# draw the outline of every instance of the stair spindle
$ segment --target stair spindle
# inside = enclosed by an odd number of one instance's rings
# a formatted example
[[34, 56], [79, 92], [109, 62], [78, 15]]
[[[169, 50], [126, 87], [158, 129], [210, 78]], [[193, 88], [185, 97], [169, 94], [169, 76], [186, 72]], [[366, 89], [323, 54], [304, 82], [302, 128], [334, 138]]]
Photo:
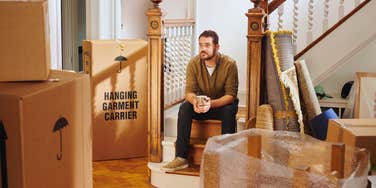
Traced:
[[328, 23], [329, 7], [329, 0], [325, 0], [324, 5], [324, 15], [323, 26], [322, 31], [323, 33], [327, 31], [328, 29]]
[[312, 42], [313, 38], [313, 33], [312, 28], [313, 30], [313, 14], [314, 4], [313, 0], [309, 0], [308, 7], [308, 24], [307, 41], [307, 45], [308, 45]]
[[298, 26], [298, 15], [299, 15], [298, 11], [299, 5], [298, 7], [299, 3], [299, 0], [294, 0], [293, 17], [293, 42], [295, 54], [297, 51], [297, 42]]
[[282, 30], [283, 28], [283, 20], [284, 8], [284, 4], [283, 4], [279, 6], [278, 9], [278, 30]]
[[340, 20], [343, 16], [344, 18], [344, 0], [340, 0], [339, 9], [338, 14], [339, 18], [337, 19]]

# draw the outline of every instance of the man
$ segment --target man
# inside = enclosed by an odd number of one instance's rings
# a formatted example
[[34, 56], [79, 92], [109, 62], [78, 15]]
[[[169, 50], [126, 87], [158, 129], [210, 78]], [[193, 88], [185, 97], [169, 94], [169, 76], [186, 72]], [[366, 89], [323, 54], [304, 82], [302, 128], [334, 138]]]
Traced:
[[[189, 164], [187, 160], [188, 156], [192, 119], [204, 120], [207, 119], [216, 119], [222, 121], [222, 134], [231, 133], [235, 133], [236, 121], [236, 115], [238, 108], [238, 101], [237, 97], [238, 87], [238, 75], [236, 62], [227, 56], [219, 53], [218, 35], [214, 31], [208, 30], [202, 33], [199, 37], [199, 55], [191, 59], [187, 67], [186, 76], [185, 100], [180, 107], [178, 115], [178, 134], [176, 144], [176, 158], [161, 168], [165, 171], [172, 171], [187, 168]], [[204, 97], [204, 106], [201, 101]]]

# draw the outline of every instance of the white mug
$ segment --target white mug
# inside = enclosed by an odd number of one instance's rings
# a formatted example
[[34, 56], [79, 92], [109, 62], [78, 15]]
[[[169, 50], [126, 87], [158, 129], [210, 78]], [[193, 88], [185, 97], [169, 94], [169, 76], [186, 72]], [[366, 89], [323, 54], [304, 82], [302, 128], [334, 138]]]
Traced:
[[196, 98], [198, 106], [205, 106], [209, 105], [207, 103], [209, 102], [209, 98], [207, 96], [203, 95], [199, 95], [197, 96], [196, 97]]

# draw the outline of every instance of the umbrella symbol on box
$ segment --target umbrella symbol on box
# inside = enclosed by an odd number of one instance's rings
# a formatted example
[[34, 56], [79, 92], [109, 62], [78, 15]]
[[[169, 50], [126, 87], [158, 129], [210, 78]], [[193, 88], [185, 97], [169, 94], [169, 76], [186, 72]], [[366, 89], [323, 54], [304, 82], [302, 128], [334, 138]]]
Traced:
[[64, 117], [60, 117], [56, 122], [53, 129], [53, 132], [59, 131], [60, 139], [60, 150], [58, 154], [57, 155], [57, 159], [60, 160], [62, 159], [62, 142], [63, 144], [62, 137], [62, 129], [69, 124], [67, 119]]
[[119, 67], [118, 73], [120, 73], [122, 68], [122, 63], [123, 61], [127, 61], [127, 58], [123, 56], [119, 55], [121, 56], [118, 56], [113, 60], [118, 61], [119, 61], [120, 66]]
[[0, 119], [0, 148], [1, 172], [1, 185], [3, 188], [7, 188], [8, 186], [7, 180], [8, 182], [7, 175], [7, 168], [6, 151], [6, 143], [5, 143], [8, 137], [7, 136], [3, 122]]

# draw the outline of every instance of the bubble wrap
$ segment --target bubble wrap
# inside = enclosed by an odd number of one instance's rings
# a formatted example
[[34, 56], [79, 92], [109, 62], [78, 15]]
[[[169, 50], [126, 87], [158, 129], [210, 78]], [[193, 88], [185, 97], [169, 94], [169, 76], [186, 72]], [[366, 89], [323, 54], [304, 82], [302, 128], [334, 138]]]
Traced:
[[[331, 171], [331, 143], [318, 140], [306, 135], [302, 135], [296, 132], [280, 131], [274, 131], [259, 129], [250, 129], [231, 135], [223, 135], [210, 138], [207, 143], [203, 155], [200, 173], [200, 186], [209, 188], [222, 187], [228, 188], [233, 187], [239, 188], [246, 187], [276, 187], [280, 188], [289, 187], [315, 187], [319, 188], [342, 187], [366, 187], [369, 162], [369, 152], [355, 148], [346, 146], [345, 153], [344, 178], [340, 179], [330, 175]], [[248, 156], [248, 138], [253, 135], [261, 135], [261, 159]]]

